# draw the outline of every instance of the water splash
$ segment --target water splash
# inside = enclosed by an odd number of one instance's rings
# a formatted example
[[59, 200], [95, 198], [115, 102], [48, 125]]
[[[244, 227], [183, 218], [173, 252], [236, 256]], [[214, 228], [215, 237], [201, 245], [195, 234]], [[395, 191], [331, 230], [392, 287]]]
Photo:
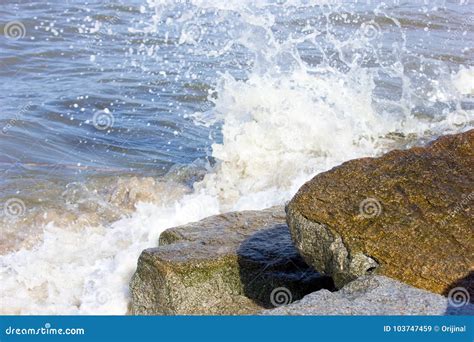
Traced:
[[[442, 4], [420, 8], [414, 15], [407, 14], [407, 8], [392, 8], [388, 5], [353, 4], [343, 5], [321, 2], [316, 5], [301, 1], [168, 1], [148, 0], [148, 7], [140, 7], [141, 22], [128, 29], [143, 38], [143, 44], [128, 55], [129, 63], [148, 72], [154, 63], [161, 76], [171, 81], [180, 79], [199, 80], [201, 68], [214, 69], [214, 79], [202, 104], [213, 104], [188, 116], [199, 125], [221, 127], [221, 138], [215, 139], [210, 154], [217, 161], [202, 179], [194, 183], [191, 191], [176, 191], [176, 183], [164, 181], [165, 186], [158, 191], [162, 199], [144, 200], [152, 203], [132, 203], [136, 210], [116, 222], [75, 227], [50, 223], [43, 228], [41, 242], [29, 249], [24, 249], [1, 257], [2, 306], [7, 313], [122, 314], [127, 312], [128, 284], [141, 249], [155, 245], [163, 229], [229, 210], [258, 209], [281, 203], [290, 198], [300, 185], [314, 175], [351, 158], [377, 155], [395, 147], [401, 147], [445, 133], [467, 129], [472, 126], [473, 112], [470, 106], [473, 78], [471, 69], [463, 68], [444, 58], [446, 46], [440, 40], [428, 52], [422, 47], [439, 40], [438, 33], [453, 29], [444, 39], [450, 42], [449, 54], [464, 62], [470, 50], [453, 43], [466, 30], [452, 23], [466, 20]], [[429, 13], [442, 15], [427, 26]]]

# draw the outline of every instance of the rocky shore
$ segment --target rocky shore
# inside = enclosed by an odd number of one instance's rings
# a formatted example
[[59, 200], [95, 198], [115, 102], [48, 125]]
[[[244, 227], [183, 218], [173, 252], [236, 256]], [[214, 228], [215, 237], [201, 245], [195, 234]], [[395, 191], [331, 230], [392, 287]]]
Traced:
[[442, 137], [427, 146], [389, 152], [381, 157], [352, 160], [317, 176], [302, 186], [286, 207], [275, 207], [260, 211], [236, 212], [210, 217], [198, 222], [167, 230], [161, 236], [157, 247], [144, 250], [139, 258], [137, 269], [130, 283], [132, 299], [130, 310], [132, 314], [266, 314], [270, 315], [395, 314], [474, 314], [474, 226], [472, 200], [474, 196], [474, 129], [464, 133]]
[[263, 211], [253, 211], [237, 212], [210, 217], [198, 222], [167, 230], [160, 236], [159, 247], [144, 250], [139, 259], [137, 270], [131, 282], [132, 302], [132, 313], [137, 314], [253, 314], [265, 308], [274, 308], [272, 291], [277, 288], [285, 288], [294, 300], [300, 299], [305, 295], [323, 288], [334, 289], [331, 277], [322, 276], [305, 263], [293, 245], [285, 218], [283, 207], [274, 207]]

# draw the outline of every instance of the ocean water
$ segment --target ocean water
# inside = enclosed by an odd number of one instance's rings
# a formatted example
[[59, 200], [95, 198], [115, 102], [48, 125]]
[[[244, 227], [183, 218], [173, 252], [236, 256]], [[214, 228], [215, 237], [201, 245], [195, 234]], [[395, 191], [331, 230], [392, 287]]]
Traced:
[[468, 1], [364, 1], [248, 0], [230, 1], [202, 0], [52, 1], [4, 0], [0, 9], [0, 205], [0, 314], [127, 314], [129, 299], [128, 284], [141, 250], [156, 245], [160, 233], [167, 228], [231, 210], [260, 209], [285, 202], [311, 177], [352, 158], [378, 155], [395, 148], [423, 144], [441, 135], [472, 129], [474, 117], [474, 5]]

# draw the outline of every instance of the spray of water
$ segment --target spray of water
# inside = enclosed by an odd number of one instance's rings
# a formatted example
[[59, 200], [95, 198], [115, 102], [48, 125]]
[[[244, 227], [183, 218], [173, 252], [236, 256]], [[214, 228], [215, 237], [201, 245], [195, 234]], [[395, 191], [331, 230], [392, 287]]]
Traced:
[[[197, 125], [222, 125], [222, 139], [212, 145], [212, 156], [217, 163], [202, 179], [194, 184], [191, 192], [183, 192], [173, 200], [138, 204], [134, 213], [109, 225], [88, 226], [75, 230], [52, 223], [45, 226], [41, 243], [30, 249], [21, 250], [1, 257], [1, 300], [4, 313], [123, 314], [127, 312], [128, 284], [141, 250], [156, 244], [160, 233], [167, 228], [229, 210], [258, 209], [285, 202], [309, 178], [346, 160], [363, 156], [375, 156], [392, 148], [403, 146], [444, 133], [469, 129], [473, 119], [473, 111], [463, 107], [463, 101], [473, 94], [473, 70], [468, 68], [454, 69], [446, 62], [421, 56], [408, 46], [407, 27], [416, 24], [382, 6], [369, 6], [360, 10], [354, 5], [308, 4], [304, 1], [168, 1], [148, 0], [148, 6], [141, 8], [141, 15], [148, 18], [129, 30], [149, 38], [162, 37], [162, 43], [153, 45], [145, 43], [130, 57], [137, 66], [143, 58], [154, 58], [156, 51], [171, 46], [180, 52], [168, 58], [178, 60], [176, 72], [193, 74], [194, 70], [187, 61], [204, 61], [217, 66], [217, 77], [208, 98], [213, 107], [190, 115]], [[160, 190], [169, 193], [177, 191], [173, 182]], [[233, 59], [241, 62], [232, 66]]]

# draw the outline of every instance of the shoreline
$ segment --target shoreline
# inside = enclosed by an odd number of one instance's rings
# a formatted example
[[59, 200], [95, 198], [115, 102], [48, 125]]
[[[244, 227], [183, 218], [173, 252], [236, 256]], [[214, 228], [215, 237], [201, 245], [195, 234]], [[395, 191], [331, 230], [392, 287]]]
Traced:
[[[105, 225], [98, 228], [83, 226], [84, 222], [76, 228], [69, 228], [74, 235], [61, 237], [62, 231], [54, 228], [51, 224], [38, 232], [47, 238], [39, 246], [37, 241], [33, 241], [30, 246], [32, 264], [40, 268], [48, 259], [37, 260], [33, 259], [35, 253], [47, 253], [47, 246], [41, 246], [47, 241], [57, 234], [65, 243], [69, 244], [86, 232], [97, 237], [94, 249], [99, 248], [97, 256], [91, 255], [84, 259], [84, 262], [91, 263], [100, 255], [100, 248], [104, 249], [104, 255], [109, 255], [109, 258], [116, 258], [117, 251], [111, 247], [114, 243], [122, 241], [129, 243], [139, 241], [139, 244], [134, 245], [132, 252], [123, 251], [118, 252], [120, 256], [118, 260], [127, 260], [130, 269], [122, 273], [123, 281], [112, 280], [113, 273], [105, 263], [97, 269], [99, 273], [89, 281], [91, 285], [90, 294], [87, 293], [81, 309], [85, 315], [98, 303], [105, 309], [109, 305], [114, 302], [120, 305], [122, 314], [131, 309], [124, 309], [124, 305], [129, 306], [129, 299], [128, 290], [119, 289], [122, 286], [126, 286], [134, 270], [134, 265], [139, 254], [144, 248], [152, 246], [154, 241], [158, 241], [158, 237], [163, 229], [175, 227], [188, 222], [194, 222], [219, 213], [219, 209], [215, 209], [214, 213], [204, 214], [208, 207], [216, 206], [214, 200], [210, 197], [205, 198], [207, 202], [202, 203], [202, 198], [196, 198], [191, 207], [185, 208], [191, 215], [183, 217], [176, 216], [173, 222], [166, 221], [150, 222], [149, 218], [156, 217], [154, 211], [156, 206], [142, 203], [137, 209], [133, 209], [138, 202], [151, 196], [159, 196], [162, 204], [169, 203], [192, 194], [192, 189], [187, 186], [179, 185], [173, 181], [182, 177], [178, 171], [177, 178], [171, 177], [171, 182], [165, 185], [150, 178], [136, 179], [131, 184], [129, 179], [110, 188], [109, 200], [117, 205], [133, 208], [129, 216], [113, 223], [109, 228]], [[163, 188], [156, 189], [164, 185], [173, 189], [174, 197], [163, 197]], [[461, 209], [467, 206], [463, 201], [464, 205], [456, 207], [451, 211], [455, 214], [459, 213]], [[99, 285], [105, 280], [110, 284], [115, 284], [112, 288]], [[77, 253], [67, 256], [73, 259]], [[195, 176], [195, 171], [191, 171], [191, 177]], [[94, 207], [87, 207], [94, 212]], [[32, 312], [43, 312], [36, 309]], [[198, 170], [197, 175], [203, 176]], [[103, 184], [98, 183], [99, 189]], [[117, 264], [114, 268], [122, 267]], [[46, 282], [47, 274], [43, 278]], [[181, 186], [182, 190], [176, 191]], [[73, 188], [73, 192], [79, 189]], [[27, 249], [21, 253], [27, 253]], [[302, 298], [300, 294], [296, 298]], [[17, 310], [23, 309], [17, 306]], [[105, 239], [101, 243], [100, 239]], [[90, 309], [86, 308], [91, 305]]]

